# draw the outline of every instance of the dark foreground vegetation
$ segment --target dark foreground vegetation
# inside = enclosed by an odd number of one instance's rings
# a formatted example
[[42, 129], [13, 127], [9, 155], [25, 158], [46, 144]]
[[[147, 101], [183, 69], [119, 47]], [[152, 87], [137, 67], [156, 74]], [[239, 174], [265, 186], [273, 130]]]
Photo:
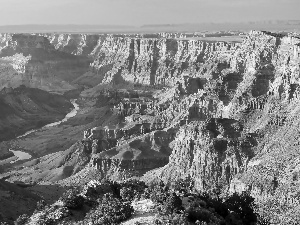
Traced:
[[[72, 188], [66, 191], [57, 202], [51, 205], [47, 205], [43, 200], [38, 202], [35, 212], [31, 216], [27, 215], [21, 215], [15, 222], [16, 225], [34, 224], [48, 225], [57, 224], [80, 224], [100, 225], [104, 224], [111, 225], [119, 224], [128, 219], [134, 214], [134, 210], [132, 206], [132, 202], [147, 199], [151, 200], [155, 205], [153, 212], [156, 216], [152, 223], [157, 225], [172, 224], [176, 225], [178, 224], [187, 225], [191, 224], [212, 225], [248, 225], [255, 224], [264, 225], [269, 223], [258, 216], [253, 198], [246, 192], [223, 197], [219, 196], [217, 191], [215, 190], [210, 193], [201, 193], [191, 190], [180, 181], [168, 186], [161, 182], [147, 186], [144, 182], [136, 180], [130, 180], [122, 182], [114, 182], [108, 180], [92, 181], [86, 184], [82, 187]], [[134, 224], [141, 224], [137, 222]]]

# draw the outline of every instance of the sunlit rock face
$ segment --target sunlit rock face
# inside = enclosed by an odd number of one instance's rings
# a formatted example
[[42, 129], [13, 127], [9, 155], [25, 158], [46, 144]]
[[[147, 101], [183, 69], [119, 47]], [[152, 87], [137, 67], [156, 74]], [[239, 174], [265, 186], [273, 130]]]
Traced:
[[[197, 189], [205, 191], [213, 188], [218, 183], [225, 184], [230, 191], [250, 189], [257, 193], [280, 189], [280, 184], [298, 182], [297, 150], [299, 143], [298, 131], [300, 39], [294, 35], [285, 36], [266, 32], [252, 31], [247, 35], [242, 43], [211, 42], [196, 40], [186, 40], [161, 34], [152, 36], [130, 35], [43, 34], [16, 38], [12, 35], [1, 35], [1, 63], [14, 72], [17, 67], [22, 75], [37, 74], [49, 64], [49, 74], [59, 66], [67, 70], [76, 62], [84, 64], [89, 72], [81, 76], [64, 77], [75, 84], [91, 88], [85, 94], [95, 93], [102, 96], [97, 104], [107, 104], [119, 122], [111, 125], [92, 128], [85, 131], [82, 142], [84, 149], [91, 157], [87, 167], [98, 170], [105, 175], [117, 176], [118, 171], [134, 170], [141, 174], [147, 172], [144, 177], [147, 181], [160, 179], [169, 182], [186, 177], [191, 177]], [[35, 67], [38, 50], [46, 55], [41, 67]], [[22, 59], [16, 68], [12, 64], [18, 62], [16, 55]], [[146, 172], [157, 167], [161, 167], [154, 171]], [[279, 183], [274, 189], [274, 180]], [[55, 54], [52, 59], [49, 55]]]
[[213, 52], [229, 52], [237, 48], [238, 44], [232, 43], [219, 42], [214, 43], [192, 40], [182, 40], [159, 38], [119, 38], [108, 35], [103, 41], [99, 42], [91, 54], [96, 59], [91, 65], [95, 70], [99, 70], [111, 67], [104, 77], [103, 83], [109, 83], [113, 81], [117, 82], [124, 81], [147, 85], [169, 86], [176, 83], [178, 78], [182, 78], [184, 74], [193, 74], [193, 76], [197, 76], [201, 63], [208, 59]]
[[[295, 120], [298, 99], [299, 71], [299, 38], [291, 36], [284, 36], [265, 32], [251, 31], [241, 44], [195, 41], [160, 38], [143, 38], [104, 36], [99, 40], [90, 55], [94, 60], [90, 65], [94, 73], [100, 72], [103, 78], [99, 85], [126, 85], [130, 84], [157, 87], [158, 91], [147, 101], [140, 102], [131, 98], [122, 100], [114, 106], [114, 112], [124, 118], [125, 127], [132, 123], [131, 128], [96, 128], [92, 131], [87, 132], [85, 138], [94, 138], [93, 144], [94, 148], [93, 152], [98, 155], [91, 164], [96, 167], [102, 168], [105, 163], [102, 159], [111, 158], [119, 154], [117, 149], [123, 142], [114, 140], [123, 139], [130, 143], [132, 137], [147, 135], [158, 130], [176, 129], [175, 137], [168, 142], [168, 146], [171, 150], [168, 164], [156, 171], [147, 174], [153, 178], [163, 179], [167, 182], [187, 176], [193, 177], [197, 189], [204, 190], [212, 188], [217, 182], [223, 182], [232, 190], [236, 188], [241, 190], [249, 187], [248, 182], [236, 181], [237, 177], [242, 178], [241, 174], [245, 174], [257, 167], [252, 162], [258, 154], [262, 154], [270, 146], [275, 146], [270, 137], [280, 131], [280, 139], [284, 136], [281, 130], [286, 126], [296, 126]], [[110, 165], [120, 164], [119, 158], [115, 163], [106, 162]], [[292, 135], [296, 135], [296, 131], [288, 130]], [[232, 185], [232, 180], [241, 185]], [[269, 177], [270, 183], [275, 178]], [[274, 140], [279, 139], [274, 136]]]
[[[238, 44], [234, 43], [216, 42], [206, 42], [194, 40], [182, 40], [174, 38], [165, 38], [160, 34], [147, 37], [147, 35], [105, 35], [67, 34], [1, 34], [0, 39], [0, 57], [10, 56], [17, 61], [21, 54], [30, 58], [23, 66], [25, 71], [14, 70], [8, 74], [1, 74], [0, 79], [1, 85], [7, 87], [16, 87], [21, 84], [31, 87], [35, 87], [52, 91], [67, 91], [75, 88], [74, 84], [93, 86], [100, 84], [128, 84], [126, 83], [145, 85], [168, 86], [176, 84], [178, 78], [182, 78], [185, 74], [190, 75], [191, 73], [195, 77], [199, 74], [200, 64], [210, 58], [211, 53], [230, 52], [237, 48]], [[92, 78], [95, 82], [87, 81], [87, 78]]]
[[85, 131], [83, 142], [87, 151], [91, 153], [92, 157], [89, 166], [98, 169], [103, 175], [103, 177], [114, 174], [116, 177], [119, 171], [134, 171], [139, 174], [142, 174], [152, 169], [166, 165], [169, 160], [169, 156], [172, 150], [169, 144], [174, 140], [177, 129], [157, 130], [151, 131], [150, 126], [146, 128], [145, 124], [141, 123], [137, 123], [129, 126], [119, 126], [99, 128], [95, 128]]
[[[145, 179], [153, 178], [162, 179], [168, 182], [189, 176], [193, 179], [198, 190], [209, 190], [219, 182], [227, 184], [230, 191], [253, 190], [254, 193], [269, 192], [274, 189], [274, 179], [279, 185], [297, 180], [297, 163], [289, 162], [296, 153], [298, 144], [297, 117], [299, 97], [298, 96], [300, 52], [299, 43], [300, 39], [292, 36], [286, 37], [270, 33], [253, 31], [236, 50], [229, 52], [214, 53], [201, 67], [211, 70], [198, 76], [202, 79], [206, 78], [203, 86], [199, 85], [198, 92], [191, 95], [181, 90], [182, 83], [174, 91], [168, 107], [162, 112], [171, 123], [181, 126], [172, 145], [173, 150], [167, 165], [160, 169], [145, 175]], [[176, 123], [178, 117], [180, 121]]]

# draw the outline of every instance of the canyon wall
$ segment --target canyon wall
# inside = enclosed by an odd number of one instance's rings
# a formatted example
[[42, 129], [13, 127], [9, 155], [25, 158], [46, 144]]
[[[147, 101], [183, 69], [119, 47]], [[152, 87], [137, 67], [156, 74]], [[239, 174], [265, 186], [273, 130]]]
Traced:
[[[208, 74], [202, 72], [200, 78], [207, 77], [205, 84], [198, 92], [193, 94], [179, 93], [167, 109], [163, 111], [170, 119], [170, 112], [180, 111], [182, 107], [186, 115], [182, 123], [176, 123], [180, 128], [172, 145], [172, 151], [167, 165], [157, 170], [148, 172], [145, 176], [145, 180], [160, 179], [168, 182], [187, 177], [192, 177], [196, 188], [203, 191], [212, 190], [219, 182], [230, 187], [229, 191], [251, 190], [268, 193], [278, 187], [286, 187], [286, 182], [297, 182], [297, 163], [289, 161], [297, 155], [298, 135], [298, 119], [297, 115], [299, 100], [298, 96], [300, 52], [299, 38], [291, 36], [281, 36], [270, 33], [253, 31], [236, 50], [229, 54], [226, 52], [213, 55], [211, 59], [216, 63], [207, 60], [202, 67], [211, 68]], [[173, 125], [176, 120], [176, 116], [171, 118]], [[273, 187], [276, 179], [277, 186]]]
[[[13, 65], [11, 72], [2, 72], [0, 76], [0, 87], [16, 87], [21, 84], [31, 87], [41, 88], [50, 91], [61, 92], [73, 89], [78, 85], [91, 86], [95, 86], [99, 84], [125, 84], [167, 86], [174, 85], [178, 78], [182, 78], [186, 74], [193, 74], [193, 76], [197, 76], [200, 64], [209, 58], [212, 52], [230, 52], [237, 48], [238, 44], [234, 43], [218, 42], [212, 42], [171, 38], [164, 38], [165, 34], [147, 35], [106, 35], [66, 34], [0, 34], [0, 55], [5, 61], [5, 57], [10, 57], [10, 61], [2, 65], [3, 69], [10, 65]], [[20, 71], [15, 67], [21, 67], [24, 69]], [[28, 59], [25, 63], [21, 62]]]
[[[166, 142], [169, 150], [162, 157], [170, 155], [167, 165], [151, 174], [151, 177], [161, 178], [167, 181], [174, 180], [187, 176], [193, 177], [197, 188], [203, 190], [211, 188], [220, 181], [230, 187], [232, 181], [251, 170], [252, 161], [267, 148], [265, 143], [271, 135], [275, 135], [287, 121], [294, 121], [294, 117], [287, 115], [295, 110], [299, 94], [299, 38], [291, 35], [287, 36], [265, 32], [251, 31], [241, 43], [232, 43], [192, 40], [185, 40], [177, 38], [130, 36], [104, 35], [91, 37], [82, 35], [75, 35], [46, 36], [57, 50], [77, 55], [88, 55], [92, 61], [90, 65], [89, 77], [98, 77], [92, 89], [97, 93], [101, 90], [122, 88], [130, 90], [151, 90], [152, 94], [146, 98], [139, 96], [122, 96], [113, 104], [113, 112], [121, 117], [119, 127], [97, 128], [86, 132], [85, 138], [95, 155], [90, 165], [102, 170], [103, 165], [122, 165], [120, 158], [124, 159], [134, 151], [130, 145], [137, 139], [144, 143], [146, 136], [159, 131], [167, 132], [171, 128], [175, 130], [172, 139]], [[129, 150], [123, 152], [125, 156], [120, 157], [122, 149]], [[134, 160], [132, 155], [128, 160]], [[133, 167], [133, 162], [127, 163]]]
[[75, 89], [76, 85], [72, 84], [73, 80], [87, 72], [91, 61], [87, 56], [81, 55], [79, 56], [71, 54], [66, 51], [58, 51], [55, 46], [51, 44], [47, 37], [31, 34], [0, 34], [0, 88], [7, 87], [17, 87], [21, 85], [25, 85], [32, 88], [39, 88], [48, 91], [60, 93]]
[[[197, 189], [205, 191], [213, 188], [219, 183], [224, 184], [229, 191], [242, 190], [246, 189], [268, 191], [276, 179], [279, 185], [298, 180], [297, 163], [289, 163], [292, 158], [297, 156], [298, 136], [298, 120], [300, 45], [300, 38], [294, 35], [285, 36], [268, 32], [252, 31], [247, 35], [242, 43], [189, 40], [178, 37], [169, 38], [165, 35], [144, 36], [140, 35], [102, 35], [54, 34], [32, 35], [48, 44], [44, 48], [49, 52], [65, 55], [73, 59], [83, 59], [90, 64], [85, 69], [89, 72], [70, 80], [71, 83], [88, 87], [84, 92], [86, 98], [90, 94], [106, 94], [96, 104], [109, 104], [111, 111], [118, 119], [118, 123], [86, 130], [82, 142], [91, 157], [88, 167], [101, 171], [103, 175], [114, 174], [119, 170], [136, 170], [141, 173], [147, 172], [143, 177], [148, 181], [162, 179], [166, 182], [190, 176]], [[7, 35], [1, 38], [2, 55], [10, 49], [18, 48], [18, 41]], [[24, 68], [31, 62], [32, 58], [23, 58], [27, 63]], [[161, 167], [153, 171], [146, 172], [157, 167]], [[272, 173], [266, 173], [271, 168]], [[24, 53], [24, 57], [30, 56]]]

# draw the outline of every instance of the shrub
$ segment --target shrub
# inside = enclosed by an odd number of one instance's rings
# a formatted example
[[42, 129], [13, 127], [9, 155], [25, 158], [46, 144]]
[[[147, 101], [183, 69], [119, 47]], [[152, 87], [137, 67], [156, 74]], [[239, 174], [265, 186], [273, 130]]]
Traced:
[[26, 214], [22, 214], [24, 215], [20, 215], [15, 222], [15, 225], [25, 225], [29, 220], [29, 216]]
[[132, 179], [133, 180], [129, 180], [120, 184], [120, 197], [125, 200], [127, 201], [131, 201], [134, 199], [140, 199], [141, 197], [144, 193], [147, 186], [144, 182], [138, 180]]
[[103, 182], [103, 184], [108, 185], [109, 185], [110, 188], [114, 196], [115, 195], [116, 197], [120, 197], [120, 193], [121, 185], [118, 183], [114, 181], [105, 180], [107, 181]]
[[112, 182], [111, 182], [107, 180], [102, 180], [101, 182], [94, 180], [91, 181], [84, 185], [82, 192], [86, 199], [88, 199], [92, 200], [97, 199], [104, 194], [114, 192]]
[[209, 199], [207, 202], [207, 207], [210, 208], [214, 208], [216, 213], [223, 217], [224, 219], [229, 213], [229, 211], [226, 205], [222, 202], [220, 201], [222, 200], [213, 199]]
[[70, 215], [70, 212], [68, 208], [66, 207], [61, 207], [56, 205], [52, 205], [52, 206], [45, 207], [45, 209], [36, 213], [33, 214], [30, 218], [30, 224], [41, 225], [52, 225], [57, 224]]
[[182, 209], [182, 201], [180, 197], [179, 197], [174, 193], [173, 193], [167, 197], [165, 204], [164, 203], [166, 213], [168, 213], [172, 214], [174, 212]]
[[133, 208], [132, 207], [129, 203], [125, 203], [111, 194], [105, 194], [101, 200], [99, 201], [99, 205], [94, 209], [92, 210], [86, 215], [85, 222], [89, 224], [98, 225], [107, 224], [107, 225], [119, 223], [125, 220], [131, 216], [133, 212]]
[[225, 203], [229, 210], [233, 211], [238, 214], [238, 215], [242, 220], [245, 225], [251, 224], [257, 222], [257, 217], [254, 211], [254, 206], [255, 208], [254, 202], [254, 198], [250, 196], [247, 192], [242, 192], [244, 193], [240, 194], [235, 193], [226, 200]]
[[136, 192], [133, 188], [129, 187], [123, 187], [122, 189], [121, 187], [120, 193], [120, 197], [125, 201], [132, 201], [134, 198], [136, 194]]
[[81, 209], [83, 206], [84, 202], [84, 198], [78, 193], [79, 191], [75, 189], [70, 189], [65, 192], [60, 199], [63, 203], [64, 201], [64, 205], [70, 209]]
[[149, 197], [152, 201], [157, 203], [164, 204], [169, 194], [169, 190], [167, 186], [166, 187], [162, 181], [155, 185], [153, 185], [145, 190], [145, 196], [149, 196]]
[[46, 204], [47, 203], [43, 200], [41, 200], [37, 202], [36, 210], [37, 209], [39, 211], [43, 210], [45, 208]]
[[260, 225], [271, 225], [270, 221], [266, 218], [263, 218], [259, 216], [258, 219], [258, 220], [257, 224]]
[[172, 218], [172, 224], [177, 225], [177, 224], [184, 225], [188, 225], [189, 223], [187, 219], [187, 216], [184, 214], [173, 214], [172, 216], [173, 220]]
[[172, 188], [176, 191], [184, 192], [185, 193], [189, 192], [189, 190], [194, 188], [194, 184], [193, 180], [190, 176], [186, 176], [188, 177], [182, 178], [172, 183]]
[[172, 213], [174, 214], [164, 215], [159, 217], [154, 220], [154, 224], [161, 225], [166, 225], [164, 224], [173, 225], [187, 225], [191, 224], [189, 223], [185, 214], [180, 214]]
[[153, 202], [159, 203], [163, 204], [166, 200], [168, 196], [168, 193], [167, 193], [162, 190], [159, 189], [155, 189], [151, 191], [150, 198]]
[[191, 222], [195, 223], [197, 220], [201, 222], [209, 222], [210, 220], [211, 215], [210, 211], [207, 210], [203, 208], [188, 208], [186, 211], [188, 220]]

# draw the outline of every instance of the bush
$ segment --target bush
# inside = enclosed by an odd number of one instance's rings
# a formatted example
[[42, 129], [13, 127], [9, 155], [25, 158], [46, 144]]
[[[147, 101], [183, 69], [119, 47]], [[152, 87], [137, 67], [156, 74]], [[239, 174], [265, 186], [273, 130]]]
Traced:
[[120, 184], [121, 187], [120, 192], [120, 197], [124, 200], [128, 201], [132, 201], [134, 199], [140, 199], [142, 195], [147, 187], [147, 186], [144, 182], [137, 180], [129, 180]]
[[190, 192], [188, 191], [194, 188], [194, 183], [193, 179], [189, 176], [188, 176], [184, 178], [182, 178], [172, 183], [172, 185], [171, 185], [174, 190], [177, 191], [185, 193], [186, 193]]
[[58, 223], [63, 221], [66, 217], [70, 216], [70, 212], [68, 208], [66, 207], [61, 207], [57, 205], [50, 205], [52, 206], [45, 207], [45, 209], [36, 213], [33, 214], [30, 218], [30, 224], [41, 225], [53, 225], [58, 224]]
[[136, 194], [136, 192], [133, 188], [129, 187], [123, 187], [122, 189], [121, 187], [120, 193], [120, 197], [125, 201], [131, 201], [135, 198]]
[[67, 208], [72, 209], [81, 209], [83, 206], [85, 200], [81, 195], [77, 195], [79, 194], [79, 191], [75, 189], [70, 189], [65, 192], [60, 199], [64, 204]]
[[258, 221], [258, 223], [256, 224], [261, 225], [271, 225], [270, 221], [266, 218], [263, 218], [259, 216]]
[[245, 225], [251, 224], [257, 222], [257, 217], [254, 211], [254, 206], [255, 208], [254, 202], [254, 198], [250, 196], [247, 192], [242, 192], [244, 193], [240, 194], [235, 193], [226, 200], [225, 203], [229, 210], [233, 211], [238, 214], [238, 215], [241, 219]]
[[37, 209], [39, 211], [43, 210], [44, 208], [45, 210], [46, 202], [43, 200], [41, 200], [37, 202], [36, 210]]
[[148, 196], [152, 201], [157, 203], [164, 204], [166, 200], [169, 195], [169, 190], [167, 186], [166, 187], [162, 181], [157, 184], [155, 186], [155, 184], [150, 187], [148, 187], [145, 191], [145, 196]]
[[167, 197], [165, 204], [164, 203], [166, 213], [168, 213], [172, 214], [173, 212], [181, 210], [183, 208], [182, 205], [182, 201], [180, 197], [179, 197], [174, 193], [173, 193]]
[[166, 225], [164, 224], [173, 225], [187, 225], [191, 224], [189, 223], [185, 214], [179, 214], [173, 213], [175, 214], [164, 215], [159, 217], [154, 220], [154, 224], [159, 225]]
[[173, 220], [172, 218], [172, 224], [176, 225], [178, 224], [183, 225], [187, 225], [189, 224], [187, 218], [185, 214], [173, 214], [172, 216]]
[[92, 200], [97, 199], [101, 196], [106, 193], [114, 193], [115, 189], [115, 187], [113, 183], [107, 180], [103, 180], [100, 182], [96, 180], [93, 180], [84, 185], [82, 192], [86, 199]]
[[218, 214], [224, 218], [229, 214], [229, 211], [226, 205], [227, 204], [225, 204], [219, 200], [215, 199], [209, 199], [207, 202], [207, 207], [210, 208], [214, 208], [216, 213]]
[[113, 194], [114, 195], [118, 197], [120, 197], [120, 193], [121, 185], [118, 183], [114, 181], [104, 180], [106, 181], [102, 183], [109, 186]]
[[119, 223], [125, 220], [131, 216], [133, 212], [133, 208], [132, 207], [129, 203], [125, 203], [111, 194], [105, 194], [101, 200], [99, 201], [99, 205], [94, 209], [92, 210], [86, 215], [85, 222], [89, 224], [98, 225], [107, 224], [107, 225]]
[[26, 214], [22, 214], [24, 215], [20, 215], [15, 222], [15, 225], [25, 225], [29, 220], [29, 216]]
[[195, 223], [197, 220], [201, 222], [207, 222], [207, 224], [210, 220], [211, 215], [210, 211], [207, 210], [203, 208], [190, 208], [186, 210], [188, 220], [191, 222]]

